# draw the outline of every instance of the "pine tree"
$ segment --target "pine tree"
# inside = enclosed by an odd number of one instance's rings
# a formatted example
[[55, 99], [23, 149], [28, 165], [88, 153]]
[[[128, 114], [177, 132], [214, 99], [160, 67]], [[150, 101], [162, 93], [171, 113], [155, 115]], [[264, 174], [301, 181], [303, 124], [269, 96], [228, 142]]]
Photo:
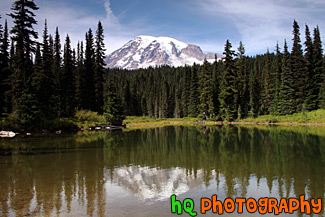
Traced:
[[294, 76], [295, 82], [295, 103], [297, 111], [301, 111], [304, 102], [305, 96], [305, 90], [306, 72], [303, 54], [302, 47], [300, 43], [300, 37], [299, 26], [295, 19], [294, 21], [293, 28], [293, 45], [291, 55], [291, 69]]
[[85, 69], [84, 78], [84, 83], [82, 91], [82, 95], [83, 103], [82, 108], [94, 111], [96, 111], [96, 101], [95, 78], [95, 60], [94, 45], [94, 41], [92, 31], [90, 28], [89, 30], [86, 34], [86, 41], [85, 58], [84, 65]]
[[290, 58], [290, 54], [289, 54], [287, 45], [286, 40], [284, 46], [284, 51], [282, 63], [282, 71], [281, 82], [279, 100], [279, 113], [284, 115], [289, 114], [293, 114], [295, 111], [295, 77], [292, 70], [291, 71], [290, 63], [291, 65]]
[[0, 106], [0, 116], [1, 116], [3, 112], [7, 113], [9, 112], [10, 102], [6, 94], [10, 89], [9, 83], [8, 79], [11, 73], [9, 66], [10, 66], [10, 59], [8, 51], [9, 47], [9, 39], [7, 21], [6, 19], [4, 28], [3, 35], [0, 40], [0, 91]]
[[318, 94], [317, 89], [316, 77], [314, 74], [314, 67], [315, 69], [313, 50], [313, 44], [308, 25], [306, 25], [305, 35], [306, 39], [305, 43], [305, 61], [307, 77], [306, 80], [306, 97], [305, 101], [306, 109], [310, 111], [316, 109], [317, 107]]
[[59, 30], [57, 26], [56, 28], [54, 43], [53, 56], [52, 68], [53, 82], [54, 86], [53, 95], [53, 99], [55, 103], [53, 103], [53, 110], [57, 112], [55, 112], [57, 117], [62, 117], [63, 112], [62, 109], [63, 106], [62, 103], [63, 98], [62, 93], [62, 83], [61, 85], [62, 79], [62, 56], [60, 37]]
[[124, 114], [127, 115], [133, 115], [132, 101], [132, 97], [130, 89], [130, 86], [128, 81], [126, 81], [126, 83], [124, 87], [123, 88], [123, 94], [122, 103], [124, 110]]
[[235, 119], [236, 119], [237, 110], [235, 105], [238, 104], [235, 102], [237, 91], [236, 86], [235, 88], [237, 78], [235, 64], [234, 60], [235, 52], [230, 48], [232, 48], [231, 44], [228, 39], [225, 46], [224, 56], [225, 54], [224, 66], [224, 70], [222, 75], [221, 86], [220, 90], [221, 89], [219, 97], [220, 103], [220, 110], [221, 116], [224, 121], [231, 121]]
[[280, 52], [280, 48], [278, 43], [277, 42], [276, 49], [275, 65], [274, 82], [274, 86], [273, 99], [272, 114], [278, 114], [279, 100], [280, 87], [281, 83], [282, 67], [282, 53]]
[[9, 60], [10, 60], [8, 51], [9, 49], [9, 38], [8, 29], [7, 20], [5, 20], [5, 24], [3, 32], [3, 36], [1, 38], [0, 44], [1, 44], [0, 48], [1, 58], [1, 69], [9, 67]]
[[75, 107], [75, 101], [74, 103], [75, 95], [75, 86], [74, 69], [73, 54], [72, 56], [71, 44], [69, 36], [67, 35], [64, 47], [64, 55], [62, 72], [61, 83], [61, 94], [60, 94], [62, 98], [62, 116], [65, 117], [72, 117], [74, 113]]
[[[322, 43], [320, 35], [319, 27], [318, 26], [314, 29], [313, 48], [313, 52], [314, 68], [314, 72], [315, 88], [313, 96], [314, 95], [315, 96], [314, 100], [316, 103], [315, 109], [317, 109], [320, 107], [320, 103], [322, 96], [321, 94], [322, 84], [324, 80], [324, 76], [323, 59], [323, 54]], [[317, 94], [318, 95], [318, 99], [316, 99]]]
[[104, 112], [103, 114], [107, 121], [109, 125], [122, 125], [122, 121], [125, 119], [125, 115], [123, 113], [123, 109], [121, 101], [119, 97], [118, 97], [111, 81], [110, 81], [107, 87], [106, 101], [105, 104], [104, 108]]
[[84, 104], [83, 97], [84, 83], [84, 76], [85, 72], [84, 63], [84, 53], [83, 42], [81, 41], [82, 42], [78, 42], [77, 49], [77, 65], [75, 78], [76, 80], [76, 97], [75, 95], [76, 103], [76, 107], [78, 108], [82, 108]]
[[161, 118], [168, 118], [168, 113], [169, 107], [168, 103], [169, 91], [167, 81], [165, 81], [162, 86], [161, 100], [160, 106], [161, 108]]
[[191, 81], [189, 101], [189, 116], [192, 117], [197, 117], [198, 115], [199, 96], [198, 89], [198, 84], [197, 71], [197, 67], [195, 63], [192, 67], [191, 74]]
[[[237, 77], [237, 85], [236, 85], [238, 93], [237, 95], [238, 99], [235, 100], [238, 101], [237, 109], [238, 111], [238, 118], [242, 118], [247, 116], [248, 110], [249, 93], [248, 82], [249, 82], [249, 78], [247, 70], [245, 54], [245, 48], [241, 41], [238, 48], [238, 52], [237, 57], [238, 55], [237, 64], [237, 72], [238, 76]], [[241, 110], [239, 113], [239, 109]]]
[[249, 116], [253, 117], [257, 117], [259, 109], [260, 91], [260, 85], [259, 80], [260, 74], [258, 68], [257, 61], [255, 60], [254, 66], [254, 70], [251, 70], [249, 78], [249, 95], [250, 93], [249, 102], [249, 108], [250, 106]]
[[205, 59], [201, 68], [199, 87], [199, 92], [200, 90], [199, 97], [200, 101], [199, 108], [199, 113], [201, 116], [202, 114], [204, 119], [211, 118], [214, 116], [213, 99], [213, 89], [212, 74], [211, 67], [208, 61]]
[[219, 98], [220, 86], [219, 79], [220, 81], [220, 71], [218, 67], [217, 55], [215, 55], [215, 60], [213, 64], [212, 78], [213, 86], [212, 97], [213, 95], [213, 106], [214, 110], [213, 112], [217, 118], [218, 116], [219, 118], [219, 113], [220, 103], [218, 99]]
[[264, 71], [263, 75], [264, 75], [263, 87], [262, 98], [262, 105], [263, 111], [267, 114], [269, 114], [271, 111], [273, 100], [273, 89], [271, 73], [271, 69], [270, 54], [268, 49], [267, 49], [265, 66], [264, 67]]
[[36, 5], [32, 0], [16, 0], [13, 4], [11, 8], [13, 12], [9, 14], [13, 19], [14, 25], [10, 33], [13, 34], [12, 38], [15, 43], [15, 54], [12, 58], [12, 62], [11, 66], [13, 70], [11, 77], [10, 75], [11, 85], [11, 95], [13, 104], [13, 108], [15, 112], [17, 112], [19, 118], [21, 122], [27, 123], [32, 119], [26, 118], [33, 114], [23, 112], [27, 112], [29, 111], [24, 109], [28, 106], [28, 102], [33, 102], [33, 95], [29, 93], [30, 87], [30, 79], [33, 71], [33, 67], [31, 55], [35, 50], [35, 39], [39, 38], [37, 34], [34, 30], [33, 25], [37, 24], [37, 22], [34, 17], [35, 17], [34, 11], [39, 9]]
[[105, 47], [104, 40], [103, 27], [100, 21], [99, 20], [96, 33], [95, 52], [95, 82], [96, 106], [96, 110], [97, 112], [102, 113], [103, 105], [104, 105], [103, 98], [103, 90], [104, 74], [105, 58]]
[[54, 107], [54, 98], [53, 94], [54, 90], [54, 81], [52, 71], [50, 66], [52, 65], [53, 59], [49, 42], [49, 37], [47, 27], [47, 22], [45, 19], [45, 25], [43, 33], [42, 54], [40, 61], [39, 65], [35, 65], [35, 67], [39, 67], [34, 69], [33, 84], [34, 88], [38, 91], [34, 94], [36, 94], [36, 99], [39, 103], [39, 109], [42, 116], [47, 119], [53, 119], [55, 116], [55, 111], [53, 111]]

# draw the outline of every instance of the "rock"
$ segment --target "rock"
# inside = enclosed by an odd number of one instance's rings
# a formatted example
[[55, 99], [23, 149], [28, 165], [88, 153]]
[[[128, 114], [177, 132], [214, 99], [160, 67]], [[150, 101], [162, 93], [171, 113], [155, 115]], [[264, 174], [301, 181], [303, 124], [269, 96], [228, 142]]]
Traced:
[[5, 138], [12, 138], [16, 136], [16, 133], [15, 133], [11, 131], [0, 131], [0, 137]]

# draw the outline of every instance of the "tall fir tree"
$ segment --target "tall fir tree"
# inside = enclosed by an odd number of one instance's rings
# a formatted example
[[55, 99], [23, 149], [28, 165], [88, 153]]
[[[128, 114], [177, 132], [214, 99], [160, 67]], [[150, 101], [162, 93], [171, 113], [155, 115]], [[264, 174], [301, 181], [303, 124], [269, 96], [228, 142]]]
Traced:
[[62, 98], [62, 109], [61, 107], [63, 117], [70, 117], [74, 115], [75, 107], [75, 87], [74, 66], [73, 57], [69, 35], [67, 35], [66, 38], [64, 48], [64, 53], [62, 73], [61, 80], [61, 94], [60, 94]]
[[62, 102], [63, 98], [62, 93], [62, 88], [63, 88], [61, 83], [62, 81], [62, 54], [60, 36], [58, 27], [56, 27], [54, 42], [52, 68], [53, 82], [54, 86], [53, 95], [54, 99], [53, 107], [57, 117], [62, 117], [63, 113], [62, 108]]
[[190, 75], [191, 71], [189, 67], [187, 66], [184, 67], [176, 69], [179, 70], [182, 78], [181, 86], [182, 84], [181, 91], [181, 104], [180, 104], [182, 112], [182, 116], [187, 117], [189, 113], [188, 108], [189, 104], [190, 86]]
[[249, 116], [253, 117], [257, 117], [259, 111], [260, 99], [260, 86], [259, 79], [260, 75], [258, 67], [257, 61], [255, 61], [253, 70], [251, 70], [249, 78], [249, 108], [250, 108], [249, 112]]
[[9, 38], [7, 20], [5, 20], [5, 24], [3, 32], [3, 35], [0, 40], [0, 104], [3, 106], [0, 106], [0, 118], [2, 115], [2, 113], [9, 113], [10, 103], [11, 103], [7, 95], [6, 94], [10, 89], [10, 84], [8, 80], [11, 73], [11, 71], [9, 67], [10, 65], [10, 58], [8, 50], [9, 50]]
[[123, 120], [125, 119], [125, 115], [123, 113], [123, 109], [122, 105], [121, 100], [118, 96], [111, 80], [108, 84], [107, 87], [107, 92], [105, 98], [106, 98], [104, 108], [104, 112], [103, 114], [107, 121], [109, 125], [122, 125]]
[[248, 113], [248, 109], [249, 93], [248, 82], [249, 84], [249, 78], [248, 74], [247, 69], [245, 54], [245, 48], [241, 40], [238, 49], [237, 56], [238, 58], [236, 63], [238, 76], [237, 77], [237, 83], [236, 88], [237, 86], [238, 95], [237, 93], [238, 99], [237, 98], [238, 103], [237, 108], [238, 118], [242, 118], [246, 117]]
[[[33, 86], [37, 91], [35, 92], [37, 100], [39, 102], [39, 110], [42, 117], [48, 119], [52, 119], [56, 117], [54, 109], [54, 99], [53, 95], [54, 89], [54, 83], [52, 71], [50, 66], [52, 65], [53, 59], [49, 42], [49, 38], [47, 26], [47, 22], [45, 19], [45, 25], [43, 33], [42, 53], [42, 57], [40, 57], [40, 62], [37, 66], [37, 70], [35, 67], [33, 78]], [[36, 63], [35, 66], [36, 68]]]
[[95, 48], [95, 80], [96, 110], [97, 112], [102, 113], [103, 111], [103, 107], [104, 103], [103, 98], [103, 92], [104, 74], [105, 58], [105, 51], [104, 36], [104, 32], [103, 27], [100, 21], [99, 20], [96, 33]]
[[[324, 54], [323, 56], [322, 42], [321, 40], [319, 27], [318, 26], [314, 29], [313, 36], [313, 50], [314, 70], [314, 78], [315, 88], [314, 92], [315, 100], [316, 104], [315, 109], [317, 109], [320, 107], [320, 103], [322, 96], [321, 92], [322, 86], [322, 84], [324, 80], [324, 71], [323, 64], [324, 58], [323, 60]], [[316, 95], [318, 95], [318, 97], [316, 100]]]
[[201, 68], [200, 75], [199, 86], [199, 97], [200, 101], [199, 108], [199, 114], [203, 116], [204, 119], [211, 118], [214, 116], [213, 97], [213, 86], [212, 73], [211, 66], [207, 60], [205, 59]]
[[273, 83], [274, 88], [273, 95], [273, 99], [272, 114], [278, 114], [279, 100], [280, 88], [281, 84], [282, 66], [282, 56], [283, 56], [280, 50], [279, 44], [277, 42], [276, 48], [275, 67], [275, 71], [273, 80], [274, 84]]
[[318, 98], [317, 83], [315, 74], [315, 64], [313, 52], [313, 44], [308, 25], [306, 25], [305, 34], [306, 39], [304, 44], [305, 46], [305, 55], [306, 75], [306, 92], [305, 90], [306, 96], [305, 101], [306, 109], [310, 111], [311, 110], [313, 110], [317, 108], [317, 102]]
[[222, 76], [221, 85], [221, 89], [219, 97], [220, 103], [220, 108], [221, 118], [225, 121], [232, 121], [237, 118], [237, 110], [235, 105], [238, 104], [234, 101], [236, 100], [237, 91], [236, 87], [237, 75], [234, 58], [235, 54], [235, 51], [231, 50], [232, 46], [228, 39], [225, 46], [225, 50], [223, 54], [225, 55], [224, 64], [224, 68]]
[[29, 91], [31, 87], [31, 77], [33, 70], [32, 56], [31, 55], [35, 50], [35, 41], [38, 37], [37, 31], [36, 33], [33, 27], [37, 22], [34, 17], [35, 17], [34, 11], [39, 9], [36, 5], [33, 0], [16, 0], [12, 5], [12, 10], [13, 12], [8, 15], [13, 18], [14, 25], [10, 32], [13, 35], [12, 38], [15, 43], [15, 54], [12, 58], [12, 62], [11, 66], [13, 71], [10, 77], [11, 83], [11, 94], [13, 105], [13, 109], [18, 115], [18, 117], [22, 123], [27, 124], [29, 121], [34, 122], [30, 117], [32, 115], [24, 112], [30, 112], [32, 111], [24, 109], [31, 105], [27, 105], [33, 101], [32, 96]]
[[84, 65], [85, 69], [84, 78], [84, 82], [82, 95], [83, 103], [82, 107], [83, 109], [87, 109], [92, 111], [96, 111], [96, 100], [95, 79], [95, 60], [94, 41], [93, 34], [91, 29], [90, 28], [86, 34], [86, 41], [85, 56]]
[[281, 82], [279, 100], [279, 113], [284, 115], [288, 114], [292, 114], [296, 111], [295, 98], [296, 94], [295, 93], [295, 78], [296, 78], [293, 71], [291, 70], [291, 66], [290, 55], [288, 51], [288, 49], [286, 41], [285, 40], [284, 47], [284, 51], [282, 63], [282, 71]]
[[82, 42], [78, 42], [77, 49], [77, 65], [75, 77], [76, 79], [76, 97], [75, 95], [76, 102], [76, 106], [78, 109], [82, 108], [84, 103], [83, 99], [84, 81], [84, 76], [85, 72], [84, 65], [84, 53], [83, 42], [81, 41]]
[[267, 52], [265, 58], [266, 58], [263, 76], [264, 74], [262, 98], [262, 103], [263, 113], [269, 114], [271, 111], [273, 100], [273, 84], [272, 82], [273, 80], [271, 76], [271, 63], [269, 50], [267, 48]]
[[300, 28], [296, 20], [294, 20], [293, 27], [293, 43], [291, 55], [291, 70], [294, 76], [295, 82], [295, 103], [296, 109], [297, 111], [301, 111], [303, 107], [305, 96], [305, 90], [306, 72], [303, 54], [302, 47], [300, 43], [300, 32], [299, 30]]
[[197, 67], [197, 65], [195, 64], [193, 64], [191, 72], [190, 92], [189, 101], [189, 116], [192, 117], [197, 117], [198, 115], [199, 96], [198, 87]]

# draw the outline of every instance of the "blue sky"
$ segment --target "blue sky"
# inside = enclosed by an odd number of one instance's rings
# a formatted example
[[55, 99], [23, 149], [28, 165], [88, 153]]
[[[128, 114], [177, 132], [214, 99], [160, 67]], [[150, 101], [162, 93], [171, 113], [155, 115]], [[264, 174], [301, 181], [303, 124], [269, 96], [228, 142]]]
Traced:
[[[281, 47], [285, 38], [291, 45], [293, 20], [296, 19], [300, 25], [302, 43], [304, 40], [305, 22], [312, 30], [317, 24], [325, 35], [325, 0], [319, 0], [192, 0], [67, 0], [34, 0], [41, 9], [36, 13], [39, 25], [34, 28], [42, 35], [45, 17], [48, 21], [49, 32], [53, 34], [56, 26], [59, 26], [62, 43], [68, 32], [75, 46], [78, 41], [84, 40], [84, 35], [90, 26], [95, 32], [98, 20], [101, 20], [104, 26], [107, 53], [114, 51], [138, 35], [168, 36], [189, 43], [198, 45], [205, 51], [222, 53], [225, 42], [228, 38], [236, 50], [240, 41], [244, 42], [247, 55], [253, 55], [266, 52], [267, 47], [272, 52], [278, 40]], [[0, 13], [4, 19], [11, 20], [5, 14], [9, 12], [13, 0], [1, 0], [0, 6]]]

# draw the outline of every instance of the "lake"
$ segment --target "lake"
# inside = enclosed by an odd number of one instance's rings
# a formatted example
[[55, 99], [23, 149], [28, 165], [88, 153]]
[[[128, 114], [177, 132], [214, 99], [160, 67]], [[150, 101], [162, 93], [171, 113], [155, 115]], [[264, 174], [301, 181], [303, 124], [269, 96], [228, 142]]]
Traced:
[[[322, 211], [318, 216], [324, 216], [325, 176], [325, 128], [300, 127], [260, 126], [239, 127], [235, 126], [176, 126], [158, 128], [129, 130], [109, 132], [100, 131], [80, 132], [73, 134], [64, 133], [60, 135], [43, 134], [26, 138], [0, 139], [0, 216], [147, 216], [179, 216], [171, 213], [171, 195], [175, 194], [180, 202], [189, 197], [195, 202], [194, 210], [200, 216], [219, 216], [208, 209], [205, 215], [200, 214], [200, 199], [204, 197], [209, 198], [213, 195], [217, 195], [218, 200], [223, 201], [227, 198], [278, 198], [297, 198], [304, 194], [308, 198], [323, 198]], [[248, 213], [244, 206], [244, 213], [240, 215], [236, 211], [224, 216], [261, 216], [258, 212]], [[282, 213], [278, 216], [304, 216], [296, 211], [291, 215]], [[191, 216], [184, 211], [182, 216]]]

